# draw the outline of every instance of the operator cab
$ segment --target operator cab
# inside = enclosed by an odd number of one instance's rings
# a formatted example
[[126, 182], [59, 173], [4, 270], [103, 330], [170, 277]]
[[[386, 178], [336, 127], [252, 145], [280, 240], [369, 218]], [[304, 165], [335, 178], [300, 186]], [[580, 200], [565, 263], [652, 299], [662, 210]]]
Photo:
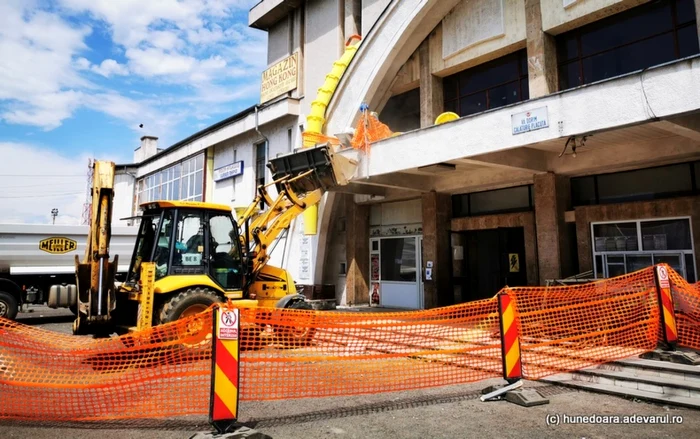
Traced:
[[237, 225], [233, 221], [230, 207], [217, 204], [187, 201], [156, 201], [140, 205], [143, 211], [140, 228], [129, 270], [127, 285], [135, 285], [139, 280], [141, 262], [154, 262], [156, 266], [155, 281], [167, 276], [190, 275], [207, 275], [224, 290], [242, 290], [245, 273]]

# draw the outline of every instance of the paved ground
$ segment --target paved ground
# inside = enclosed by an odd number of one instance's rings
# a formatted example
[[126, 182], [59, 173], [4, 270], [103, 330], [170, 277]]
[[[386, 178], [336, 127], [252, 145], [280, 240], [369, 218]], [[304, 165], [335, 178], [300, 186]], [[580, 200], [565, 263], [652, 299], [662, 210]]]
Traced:
[[[276, 439], [355, 438], [473, 438], [496, 437], [503, 438], [560, 437], [591, 438], [618, 437], [622, 438], [695, 437], [700, 429], [700, 411], [666, 407], [528, 382], [527, 387], [542, 386], [540, 391], [550, 398], [551, 404], [527, 409], [502, 401], [484, 403], [478, 400], [480, 389], [491, 383], [500, 383], [499, 379], [465, 386], [455, 386], [437, 389], [347, 398], [309, 399], [275, 402], [242, 403], [241, 420]], [[0, 420], [0, 438], [51, 438], [60, 437], [82, 439], [188, 438], [198, 431], [207, 430], [206, 419], [195, 418], [153, 422], [140, 421], [91, 425], [24, 423]], [[683, 423], [679, 425], [646, 424], [642, 425], [617, 425], [593, 424], [563, 425], [563, 416], [618, 415], [666, 415], [683, 417]], [[20, 315], [19, 321], [61, 332], [70, 333], [71, 314], [67, 311], [36, 308], [34, 312]], [[561, 425], [548, 425], [547, 419], [556, 424], [557, 414]]]

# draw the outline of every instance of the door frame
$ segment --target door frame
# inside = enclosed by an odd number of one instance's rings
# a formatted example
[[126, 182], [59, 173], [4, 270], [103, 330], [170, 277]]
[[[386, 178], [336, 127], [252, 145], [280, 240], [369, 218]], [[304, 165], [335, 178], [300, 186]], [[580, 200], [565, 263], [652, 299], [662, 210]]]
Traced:
[[[398, 309], [425, 309], [424, 296], [424, 278], [423, 255], [423, 234], [412, 234], [410, 235], [378, 236], [370, 237], [369, 249], [370, 257], [370, 271], [369, 275], [370, 303], [371, 305], [372, 283], [379, 283], [379, 304], [375, 306], [384, 307], [383, 301], [382, 286], [384, 282], [381, 277], [381, 240], [386, 239], [401, 239], [414, 238], [416, 247], [415, 264], [416, 262], [416, 282], [387, 281], [386, 282], [407, 284], [405, 285], [415, 284], [417, 288], [418, 302], [418, 308], [412, 308], [390, 307]], [[371, 263], [373, 255], [377, 255], [379, 259], [379, 280], [372, 280]], [[378, 242], [377, 250], [373, 252], [372, 247], [372, 241]]]

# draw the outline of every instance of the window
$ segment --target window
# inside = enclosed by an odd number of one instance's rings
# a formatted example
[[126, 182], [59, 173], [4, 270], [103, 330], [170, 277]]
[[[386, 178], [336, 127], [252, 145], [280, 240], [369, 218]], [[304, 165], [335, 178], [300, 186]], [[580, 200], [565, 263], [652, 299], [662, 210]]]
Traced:
[[170, 253], [170, 245], [172, 233], [173, 220], [172, 215], [172, 211], [165, 211], [161, 222], [154, 254], [153, 261], [156, 265], [156, 271], [155, 278], [159, 279], [167, 275], [169, 267]]
[[480, 112], [529, 99], [529, 91], [526, 49], [511, 54], [458, 73], [445, 78], [443, 83], [444, 91], [445, 111], [451, 111], [463, 116]]
[[416, 240], [414, 236], [407, 238], [387, 238], [380, 241], [381, 251], [381, 281], [415, 282], [417, 278], [416, 267]]
[[532, 210], [534, 206], [532, 194], [532, 185], [528, 185], [474, 193], [455, 195], [452, 197], [453, 209], [453, 217], [461, 217], [524, 211]]
[[243, 277], [240, 246], [238, 238], [237, 228], [233, 223], [230, 215], [224, 214], [219, 215], [212, 215], [209, 220], [210, 242], [209, 248], [210, 262], [210, 271], [213, 278], [225, 289], [230, 289], [241, 288]]
[[591, 176], [571, 178], [572, 204], [576, 206], [649, 200], [690, 195], [697, 193], [697, 174], [699, 162], [695, 162], [641, 169], [637, 170]]
[[700, 53], [693, 0], [663, 0], [650, 2], [571, 31], [557, 37], [557, 47], [559, 67], [560, 89], [562, 90], [613, 77], [695, 54]]
[[137, 184], [137, 210], [139, 205], [147, 202], [161, 200], [174, 200], [203, 201], [204, 168], [204, 153], [196, 156], [159, 171], [153, 174], [140, 179]]
[[202, 274], [204, 264], [203, 257], [205, 249], [204, 232], [204, 224], [201, 211], [196, 211], [180, 210], [178, 214], [177, 225], [175, 249], [176, 253], [173, 259], [173, 269], [176, 274]]
[[405, 132], [418, 129], [420, 128], [420, 89], [417, 88], [410, 91], [393, 96], [388, 100], [381, 112], [379, 119], [389, 127], [394, 132]]
[[267, 142], [263, 142], [255, 145], [256, 155], [256, 191], [258, 186], [265, 184], [266, 164], [266, 152]]
[[596, 278], [603, 278], [612, 277], [629, 273], [660, 263], [666, 263], [683, 276], [690, 282], [695, 282], [695, 264], [692, 239], [690, 227], [690, 222], [688, 218], [626, 221], [608, 223], [592, 223], [593, 252], [595, 263], [594, 269]]

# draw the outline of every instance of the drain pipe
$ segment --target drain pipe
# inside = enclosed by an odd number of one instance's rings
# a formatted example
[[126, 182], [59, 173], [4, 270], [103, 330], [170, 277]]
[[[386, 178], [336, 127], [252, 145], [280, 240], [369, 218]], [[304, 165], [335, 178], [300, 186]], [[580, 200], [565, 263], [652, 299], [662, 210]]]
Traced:
[[266, 159], [270, 160], [269, 159], [269, 141], [267, 137], [260, 131], [259, 126], [258, 111], [259, 113], [259, 105], [255, 105], [255, 130], [258, 134], [261, 137], [265, 140], [266, 144]]

